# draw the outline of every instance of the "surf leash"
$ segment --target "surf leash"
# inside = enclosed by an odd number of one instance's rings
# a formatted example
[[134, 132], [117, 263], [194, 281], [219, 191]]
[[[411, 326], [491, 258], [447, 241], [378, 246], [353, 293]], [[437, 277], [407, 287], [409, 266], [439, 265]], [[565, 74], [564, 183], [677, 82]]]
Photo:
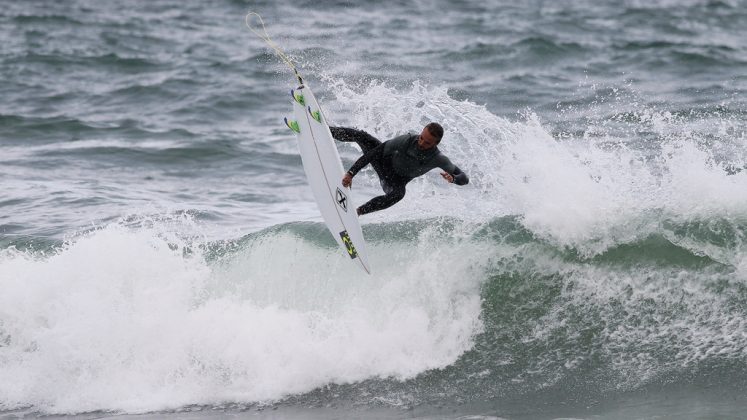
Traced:
[[[266, 30], [264, 22], [261, 16], [257, 13], [253, 12], [249, 12], [245, 18], [245, 24], [255, 35], [264, 41], [274, 50], [278, 57], [282, 59], [286, 65], [288, 65], [293, 71], [298, 80], [299, 84], [304, 85], [303, 80], [296, 67], [292, 61], [285, 53], [270, 37]], [[262, 33], [258, 32], [258, 30], [253, 27], [250, 21], [252, 16], [256, 16], [261, 26]]]

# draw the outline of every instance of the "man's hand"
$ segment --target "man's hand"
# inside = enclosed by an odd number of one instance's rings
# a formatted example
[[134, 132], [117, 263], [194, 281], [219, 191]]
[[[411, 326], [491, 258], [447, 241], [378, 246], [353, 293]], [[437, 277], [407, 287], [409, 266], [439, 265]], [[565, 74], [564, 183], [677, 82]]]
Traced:
[[452, 183], [454, 182], [454, 177], [446, 172], [441, 172], [441, 175], [447, 182]]
[[351, 186], [353, 177], [349, 172], [347, 173], [346, 173], [342, 180], [342, 185], [349, 188]]

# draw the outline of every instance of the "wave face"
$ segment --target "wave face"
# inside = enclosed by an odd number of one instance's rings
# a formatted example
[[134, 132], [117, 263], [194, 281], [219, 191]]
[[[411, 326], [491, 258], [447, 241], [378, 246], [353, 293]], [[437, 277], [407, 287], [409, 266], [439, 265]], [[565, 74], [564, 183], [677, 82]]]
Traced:
[[[747, 373], [747, 118], [745, 56], [747, 5], [742, 1], [575, 2], [571, 4], [450, 1], [400, 2], [382, 9], [372, 3], [260, 1], [251, 6], [265, 17], [269, 31], [300, 67], [335, 125], [359, 127], [384, 140], [439, 120], [447, 130], [439, 149], [471, 177], [467, 187], [448, 185], [434, 172], [407, 184], [407, 197], [392, 208], [362, 218], [374, 275], [368, 277], [348, 261], [324, 226], [308, 188], [294, 139], [281, 121], [289, 113], [292, 78], [261, 41], [242, 28], [246, 3], [228, 0], [201, 4], [159, 0], [137, 6], [77, 0], [63, 3], [11, 2], [0, 12], [0, 93], [0, 410], [22, 410], [31, 414], [142, 413], [263, 407], [270, 403], [304, 416], [308, 407], [343, 407], [341, 418], [357, 417], [356, 409], [395, 408], [382, 417], [399, 417], [402, 408], [453, 409], [446, 416], [473, 414], [531, 418], [604, 416], [588, 408], [651, 393], [660, 401], [651, 413], [627, 411], [616, 418], [672, 416], [668, 391], [684, 388], [682, 401], [698, 401], [705, 389], [734, 398], [721, 404], [708, 400], [717, 418], [743, 412]], [[370, 167], [356, 176], [351, 198], [359, 204], [382, 192]], [[338, 145], [346, 168], [361, 155], [357, 147]]]
[[172, 236], [165, 230], [109, 225], [42, 252], [7, 249], [0, 256], [0, 275], [3, 279], [0, 376], [16, 380], [0, 383], [5, 407], [34, 406], [43, 411], [60, 413], [111, 410], [134, 412], [174, 409], [185, 405], [248, 404], [281, 400], [293, 396], [294, 403], [315, 404], [341, 396], [355, 403], [401, 405], [527, 397], [538, 393], [598, 397], [660, 384], [683, 382], [740, 384], [747, 370], [745, 265], [725, 262], [738, 257], [730, 247], [746, 228], [724, 220], [685, 224], [663, 221], [656, 232], [593, 254], [541, 238], [522, 225], [521, 217], [505, 216], [480, 225], [442, 218], [365, 226], [376, 275], [365, 279], [343, 258], [322, 223], [283, 224], [234, 241], [202, 242]]

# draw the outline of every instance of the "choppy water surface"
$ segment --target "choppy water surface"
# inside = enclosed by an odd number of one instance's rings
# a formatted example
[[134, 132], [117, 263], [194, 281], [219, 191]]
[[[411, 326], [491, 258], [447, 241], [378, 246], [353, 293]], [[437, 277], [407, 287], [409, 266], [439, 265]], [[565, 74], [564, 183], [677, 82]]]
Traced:
[[[345, 2], [142, 1], [119, 3], [77, 0], [69, 2], [6, 1], [0, 15], [0, 355], [0, 416], [47, 414], [93, 416], [143, 413], [210, 417], [215, 410], [273, 418], [268, 406], [284, 417], [554, 418], [558, 417], [645, 418], [739, 418], [747, 403], [747, 122], [747, 5], [744, 1], [506, 2], [417, 1], [383, 5]], [[447, 186], [435, 172], [409, 184], [407, 197], [391, 209], [362, 218], [374, 275], [367, 276], [346, 260], [323, 225], [306, 182], [294, 138], [281, 119], [290, 113], [291, 72], [243, 24], [249, 9], [262, 14], [273, 37], [298, 64], [335, 124], [360, 127], [383, 139], [439, 120], [447, 129], [441, 149], [472, 178], [468, 187]], [[354, 179], [358, 203], [381, 192], [370, 168]], [[347, 143], [339, 148], [347, 167], [360, 153]]]

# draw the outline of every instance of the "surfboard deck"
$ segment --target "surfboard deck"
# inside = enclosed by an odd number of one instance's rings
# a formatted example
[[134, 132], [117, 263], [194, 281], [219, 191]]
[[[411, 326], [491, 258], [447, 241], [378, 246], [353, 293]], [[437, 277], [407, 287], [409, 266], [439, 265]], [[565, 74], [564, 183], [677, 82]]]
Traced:
[[350, 189], [342, 185], [344, 170], [326, 119], [313, 93], [306, 83], [291, 91], [295, 120], [286, 120], [286, 125], [296, 133], [303, 165], [308, 181], [322, 216], [333, 237], [351, 259], [367, 273], [371, 273], [366, 246], [356, 211], [357, 207], [354, 203], [350, 193]]

